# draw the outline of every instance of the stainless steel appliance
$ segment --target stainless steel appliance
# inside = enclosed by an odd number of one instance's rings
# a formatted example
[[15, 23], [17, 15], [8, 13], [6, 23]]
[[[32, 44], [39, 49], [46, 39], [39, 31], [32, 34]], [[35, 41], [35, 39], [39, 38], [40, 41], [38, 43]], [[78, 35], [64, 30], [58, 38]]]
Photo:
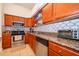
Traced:
[[19, 21], [15, 21], [15, 23], [14, 21], [12, 25], [15, 26], [24, 26], [24, 23]]
[[13, 43], [17, 42], [24, 41], [23, 38], [25, 34], [24, 29], [24, 23], [19, 21], [16, 21], [12, 23], [12, 29], [11, 33], [12, 37], [12, 41]]
[[12, 31], [11, 34], [14, 35], [25, 35], [25, 32], [23, 31]]
[[48, 54], [48, 40], [47, 40], [37, 37], [36, 48], [36, 55], [39, 56], [47, 56]]
[[58, 33], [58, 37], [66, 38], [71, 39], [79, 40], [79, 29], [74, 29], [70, 30], [59, 30]]

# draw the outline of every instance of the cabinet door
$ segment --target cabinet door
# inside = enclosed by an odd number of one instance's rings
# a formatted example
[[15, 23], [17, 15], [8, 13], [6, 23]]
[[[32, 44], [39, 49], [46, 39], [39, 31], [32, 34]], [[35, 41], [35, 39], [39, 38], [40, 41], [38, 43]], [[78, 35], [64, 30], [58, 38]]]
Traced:
[[33, 35], [29, 33], [29, 40], [28, 41], [30, 42], [28, 42], [33, 51], [36, 52], [36, 37]]
[[50, 42], [49, 43], [49, 48], [61, 55], [66, 56], [79, 56], [79, 52], [77, 52], [68, 48], [64, 47], [54, 43]]
[[48, 55], [49, 56], [61, 56], [59, 54], [50, 49], [49, 48]]
[[25, 32], [24, 39], [24, 43], [27, 44], [27, 36]]
[[30, 46], [32, 42], [31, 43], [31, 38], [32, 40], [31, 34], [27, 33], [25, 33], [25, 44], [28, 43], [29, 43]]
[[19, 17], [17, 16], [13, 16], [13, 23], [15, 21], [19, 21]]
[[22, 17], [19, 17], [19, 21], [24, 22], [26, 20]]
[[25, 26], [28, 27], [29, 27], [30, 22], [30, 18], [25, 18]]
[[5, 49], [6, 48], [10, 48], [11, 46], [11, 37], [10, 33], [3, 33], [2, 36], [2, 48]]
[[31, 18], [27, 20], [27, 25], [28, 27], [32, 27], [32, 19]]
[[73, 15], [71, 14], [79, 13], [79, 3], [55, 3], [53, 4], [54, 12], [55, 16], [53, 16], [57, 19], [62, 18], [66, 16]]
[[36, 22], [34, 18], [30, 18], [26, 19], [26, 26], [29, 27], [33, 27], [36, 23]]
[[47, 4], [42, 10], [42, 19], [43, 23], [46, 23], [53, 20], [53, 4], [51, 3]]
[[9, 15], [5, 14], [4, 18], [5, 16], [4, 20], [5, 19], [4, 21], [5, 23], [4, 22], [5, 26], [11, 26], [12, 22], [13, 19], [11, 15]]
[[36, 53], [36, 37], [33, 35], [32, 43], [33, 41], [32, 45], [32, 48], [35, 53]]

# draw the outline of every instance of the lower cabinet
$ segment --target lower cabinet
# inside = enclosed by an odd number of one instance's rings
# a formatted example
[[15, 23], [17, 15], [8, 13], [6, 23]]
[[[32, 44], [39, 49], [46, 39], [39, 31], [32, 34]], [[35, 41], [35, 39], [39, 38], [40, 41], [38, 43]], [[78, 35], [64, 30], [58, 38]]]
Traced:
[[[63, 56], [79, 56], [79, 52], [75, 51], [69, 48], [71, 48], [64, 47], [60, 45], [49, 41], [48, 45], [49, 44], [49, 51], [48, 54], [50, 57], [52, 54], [54, 56], [58, 54]], [[52, 51], [55, 51], [55, 52]], [[50, 49], [52, 49], [50, 50]], [[55, 53], [56, 52], [56, 53]]]
[[48, 56], [61, 56], [59, 54], [50, 49], [48, 51]]
[[[48, 42], [48, 49], [47, 53], [48, 51], [48, 56], [79, 56], [79, 52], [74, 50], [70, 48], [65, 47], [56, 43], [49, 41]], [[25, 43], [28, 43], [36, 55], [36, 42], [37, 38], [36, 40], [37, 37], [35, 35], [28, 33], [27, 33], [25, 37], [27, 37], [25, 39]]]
[[25, 37], [25, 43], [28, 43], [34, 52], [35, 54], [36, 50], [36, 36], [33, 35], [29, 33], [27, 33]]
[[29, 34], [27, 33], [25, 33], [25, 37], [24, 41], [25, 39], [25, 43], [26, 45], [29, 41]]
[[36, 47], [35, 49], [36, 45], [36, 36], [35, 36], [31, 34], [30, 35], [29, 44], [33, 50], [35, 53], [36, 51]]
[[9, 33], [2, 33], [2, 48], [4, 49], [12, 47], [11, 46], [11, 34]]

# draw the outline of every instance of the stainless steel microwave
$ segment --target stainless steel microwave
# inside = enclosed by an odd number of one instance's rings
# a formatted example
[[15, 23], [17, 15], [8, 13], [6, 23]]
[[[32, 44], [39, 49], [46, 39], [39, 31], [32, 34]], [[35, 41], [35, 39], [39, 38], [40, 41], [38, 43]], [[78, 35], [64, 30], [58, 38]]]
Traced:
[[58, 37], [70, 39], [74, 39], [79, 40], [79, 30], [78, 29], [76, 30], [58, 30]]

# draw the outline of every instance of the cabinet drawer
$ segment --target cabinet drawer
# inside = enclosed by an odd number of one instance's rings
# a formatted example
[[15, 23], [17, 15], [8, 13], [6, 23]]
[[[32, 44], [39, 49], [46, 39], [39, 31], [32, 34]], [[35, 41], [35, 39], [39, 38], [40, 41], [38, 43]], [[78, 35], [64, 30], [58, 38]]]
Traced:
[[52, 42], [49, 42], [49, 48], [58, 53], [59, 54], [63, 55], [64, 56], [79, 56], [79, 51], [78, 53], [68, 48], [64, 47], [61, 46]]
[[51, 56], [61, 56], [59, 54], [50, 49], [49, 50], [48, 55]]

